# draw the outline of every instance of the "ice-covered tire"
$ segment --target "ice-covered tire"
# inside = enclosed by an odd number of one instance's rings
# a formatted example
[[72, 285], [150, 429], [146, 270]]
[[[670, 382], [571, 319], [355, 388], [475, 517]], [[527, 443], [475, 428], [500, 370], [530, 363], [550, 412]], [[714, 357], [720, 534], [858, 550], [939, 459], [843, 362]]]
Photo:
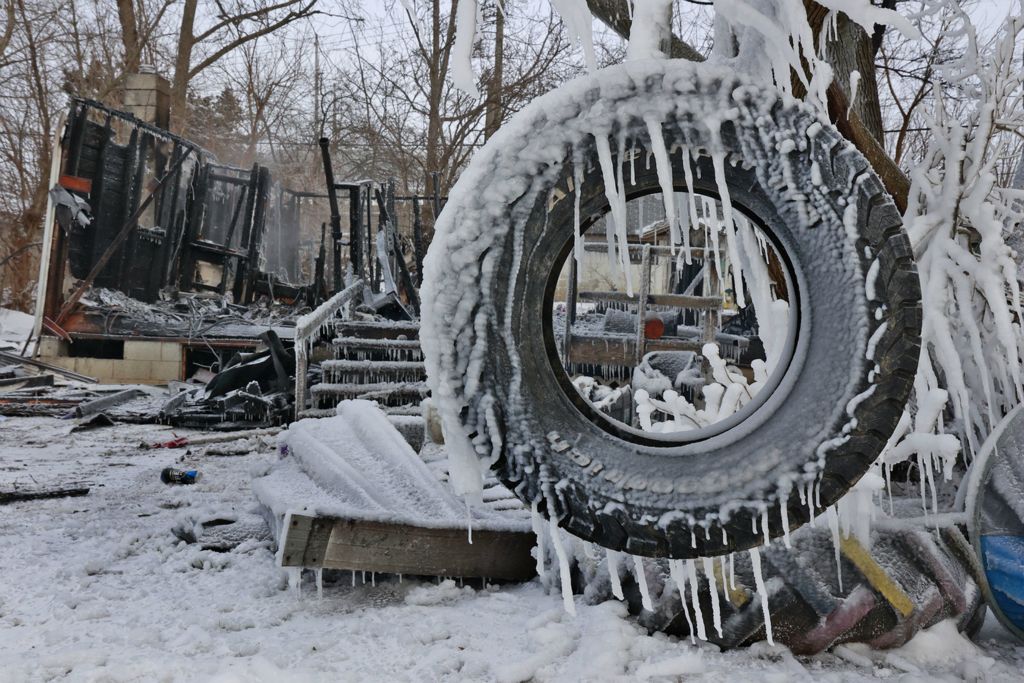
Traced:
[[[451, 193], [426, 260], [422, 341], [433, 399], [445, 421], [456, 486], [470, 491], [479, 477], [473, 464], [489, 465], [524, 500], [535, 504], [571, 533], [606, 547], [640, 555], [682, 558], [714, 555], [755, 546], [810, 518], [809, 503], [820, 510], [834, 503], [861, 477], [893, 431], [912, 386], [920, 345], [920, 285], [901, 217], [863, 157], [805, 104], [785, 98], [772, 89], [746, 84], [730, 70], [661, 60], [621, 65], [581, 78], [536, 100], [504, 126], [476, 156]], [[576, 185], [583, 229], [609, 210], [594, 141], [607, 136], [629, 198], [661, 191], [647, 125], [659, 130], [669, 148], [675, 188], [685, 190], [683, 163], [692, 163], [695, 192], [719, 195], [710, 154], [725, 154], [724, 175], [731, 201], [765, 230], [785, 259], [792, 274], [791, 306], [797, 319], [789, 364], [771, 396], [741, 423], [681, 444], [614, 428], [592, 414], [560, 367], [549, 315], [557, 273], [573, 242]]]

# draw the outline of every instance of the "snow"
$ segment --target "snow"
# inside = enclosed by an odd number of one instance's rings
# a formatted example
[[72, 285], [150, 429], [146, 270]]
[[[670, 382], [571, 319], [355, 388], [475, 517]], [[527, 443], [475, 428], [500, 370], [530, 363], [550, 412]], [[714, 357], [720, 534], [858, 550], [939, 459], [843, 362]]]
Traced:
[[[522, 681], [645, 679], [685, 675], [688, 681], [744, 680], [863, 681], [900, 678], [904, 672], [885, 660], [885, 652], [864, 651], [865, 666], [832, 654], [795, 658], [782, 648], [751, 648], [730, 652], [648, 631], [635, 623], [617, 601], [589, 604], [577, 596], [577, 617], [570, 617], [539, 581], [500, 586], [380, 576], [323, 575], [323, 599], [316, 596], [314, 575], [303, 572], [301, 597], [288, 590], [286, 574], [276, 567], [270, 540], [260, 537], [221, 554], [178, 540], [171, 531], [179, 522], [225, 515], [253, 515], [257, 506], [249, 482], [278, 458], [270, 451], [229, 458], [207, 457], [197, 451], [140, 450], [138, 444], [193, 433], [154, 425], [125, 425], [67, 435], [64, 421], [46, 418], [10, 418], [0, 428], [1, 482], [44, 483], [88, 479], [95, 483], [88, 497], [28, 502], [4, 506], [0, 524], [0, 547], [18, 550], [0, 555], [0, 651], [5, 653], [3, 680], [239, 680], [254, 681], [439, 680]], [[1024, 648], [993, 622], [975, 646], [947, 630], [931, 628], [932, 640], [896, 651], [926, 677], [955, 678], [979, 671], [991, 680], [1012, 680], [1024, 666]], [[163, 466], [195, 464], [206, 476], [195, 486], [164, 486], [158, 479]]]
[[627, 60], [659, 58], [664, 58], [665, 54], [661, 48], [662, 44], [667, 44], [670, 27], [666, 20], [671, 17], [673, 0], [643, 0], [635, 4], [632, 18], [632, 22], [626, 56]]
[[28, 314], [10, 309], [0, 308], [0, 348], [13, 348], [20, 352], [21, 347], [28, 338], [32, 330], [33, 324], [33, 317]]

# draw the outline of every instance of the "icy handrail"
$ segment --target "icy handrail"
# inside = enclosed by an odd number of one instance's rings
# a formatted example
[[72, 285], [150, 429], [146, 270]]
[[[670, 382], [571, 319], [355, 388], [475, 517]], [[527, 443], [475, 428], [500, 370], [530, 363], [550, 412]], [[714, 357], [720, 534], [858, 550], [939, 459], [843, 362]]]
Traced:
[[357, 279], [311, 312], [298, 318], [296, 322], [294, 342], [296, 357], [295, 388], [295, 418], [297, 419], [306, 406], [308, 357], [313, 335], [319, 332], [335, 314], [362, 292], [364, 285], [363, 280]]
[[296, 322], [295, 337], [296, 343], [307, 338], [317, 330], [343, 306], [351, 301], [361, 290], [365, 283], [359, 278], [347, 287], [330, 298], [313, 311], [298, 318]]

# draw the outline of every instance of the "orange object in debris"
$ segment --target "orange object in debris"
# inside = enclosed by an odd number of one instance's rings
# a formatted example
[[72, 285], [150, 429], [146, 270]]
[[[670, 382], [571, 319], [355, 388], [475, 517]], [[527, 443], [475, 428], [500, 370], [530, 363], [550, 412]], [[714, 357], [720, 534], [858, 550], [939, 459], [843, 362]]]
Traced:
[[59, 179], [59, 184], [66, 189], [87, 194], [91, 192], [92, 181], [91, 179], [68, 175], [61, 175]]
[[650, 316], [646, 318], [644, 326], [644, 334], [646, 339], [659, 339], [664, 335], [665, 329], [664, 321], [660, 317], [654, 316]]

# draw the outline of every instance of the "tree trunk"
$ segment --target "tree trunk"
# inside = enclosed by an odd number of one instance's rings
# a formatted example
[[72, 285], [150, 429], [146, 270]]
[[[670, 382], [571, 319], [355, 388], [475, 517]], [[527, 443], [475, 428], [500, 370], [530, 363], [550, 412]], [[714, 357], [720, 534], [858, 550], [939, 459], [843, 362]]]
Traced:
[[121, 27], [121, 36], [124, 52], [123, 69], [126, 74], [137, 72], [140, 66], [141, 52], [134, 4], [134, 0], [117, 0], [118, 15]]
[[190, 78], [191, 56], [195, 38], [193, 33], [197, 0], [185, 0], [182, 14], [177, 51], [175, 57], [175, 67], [171, 91], [171, 129], [177, 131], [182, 131], [187, 124], [187, 95]]
[[501, 95], [503, 84], [504, 27], [505, 21], [503, 6], [499, 5], [496, 9], [495, 26], [495, 51], [493, 72], [488, 88], [485, 118], [485, 138], [489, 139], [497, 130], [501, 123]]
[[[628, 39], [632, 24], [629, 9], [625, 0], [587, 0], [587, 4], [593, 16], [601, 21], [623, 38]], [[704, 61], [704, 56], [688, 44], [677, 37], [672, 33], [669, 38], [670, 44], [667, 54], [671, 57], [685, 59], [692, 61]]]

